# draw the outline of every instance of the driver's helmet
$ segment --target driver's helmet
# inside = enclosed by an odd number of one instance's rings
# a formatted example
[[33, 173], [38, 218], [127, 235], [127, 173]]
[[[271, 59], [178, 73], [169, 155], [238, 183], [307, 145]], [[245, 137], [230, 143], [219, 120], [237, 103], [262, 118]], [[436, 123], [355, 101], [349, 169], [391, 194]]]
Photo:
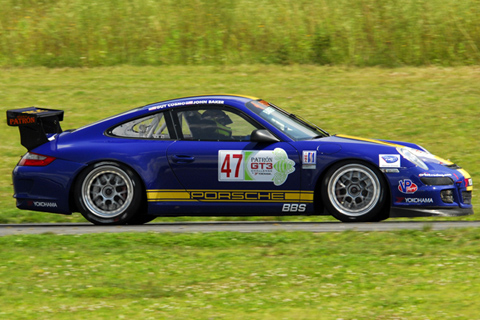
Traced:
[[222, 110], [210, 109], [211, 110], [206, 110], [202, 115], [202, 119], [212, 120], [224, 126], [231, 124], [233, 122], [227, 114], [223, 111]]

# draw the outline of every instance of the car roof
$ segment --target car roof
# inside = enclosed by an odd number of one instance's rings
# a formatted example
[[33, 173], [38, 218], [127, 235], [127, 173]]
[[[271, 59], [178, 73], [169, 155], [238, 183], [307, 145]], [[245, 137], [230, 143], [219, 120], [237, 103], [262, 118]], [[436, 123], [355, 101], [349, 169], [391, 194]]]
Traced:
[[190, 96], [167, 100], [154, 103], [145, 106], [140, 109], [152, 111], [157, 110], [177, 107], [184, 106], [190, 106], [199, 104], [224, 105], [224, 104], [231, 105], [243, 105], [247, 102], [253, 100], [260, 100], [254, 97], [242, 95], [226, 94], [217, 94], [213, 95], [204, 95]]

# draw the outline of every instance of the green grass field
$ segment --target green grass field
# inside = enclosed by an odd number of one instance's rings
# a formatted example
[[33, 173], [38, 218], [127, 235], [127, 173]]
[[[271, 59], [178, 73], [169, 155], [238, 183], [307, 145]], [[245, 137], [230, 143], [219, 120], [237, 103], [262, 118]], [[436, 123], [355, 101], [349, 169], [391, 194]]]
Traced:
[[[340, 133], [366, 137], [416, 142], [438, 155], [451, 160], [464, 167], [472, 176], [475, 183], [480, 177], [480, 124], [480, 67], [434, 68], [400, 68], [394, 69], [303, 66], [276, 66], [254, 65], [250, 66], [220, 67], [207, 66], [189, 67], [176, 66], [154, 67], [116, 67], [85, 69], [14, 68], [1, 70], [0, 85], [0, 107], [4, 115], [7, 109], [30, 106], [48, 107], [65, 110], [64, 129], [75, 128], [131, 108], [166, 99], [182, 96], [209, 93], [235, 93], [251, 95], [263, 98], [303, 116], [333, 134]], [[79, 214], [69, 217], [45, 213], [36, 213], [17, 210], [12, 198], [11, 171], [25, 150], [20, 144], [18, 129], [6, 126], [5, 122], [0, 128], [2, 162], [0, 168], [0, 206], [2, 210], [0, 223], [24, 222], [85, 221]], [[479, 201], [474, 188], [474, 209], [478, 210]], [[475, 215], [460, 219], [477, 219]], [[314, 220], [325, 219], [318, 217], [310, 217]]]
[[455, 319], [466, 320], [479, 319], [480, 307], [478, 303], [480, 256], [480, 229], [461, 229], [445, 231], [432, 231], [426, 226], [424, 231], [313, 233], [277, 233], [143, 234], [106, 234], [72, 236], [47, 234], [0, 237], [0, 319], [59, 319], [226, 319], [260, 319], [331, 320], [346, 319], [369, 320], [440, 320]]

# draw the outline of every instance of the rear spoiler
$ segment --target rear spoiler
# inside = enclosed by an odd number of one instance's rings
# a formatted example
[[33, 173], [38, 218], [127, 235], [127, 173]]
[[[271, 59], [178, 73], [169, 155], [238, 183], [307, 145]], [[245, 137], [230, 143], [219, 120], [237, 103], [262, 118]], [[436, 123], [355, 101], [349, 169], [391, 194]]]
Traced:
[[47, 135], [48, 134], [54, 134], [63, 132], [59, 123], [63, 120], [64, 111], [44, 108], [28, 107], [30, 108], [25, 108], [9, 110], [7, 112], [7, 124], [10, 126], [18, 126], [21, 137], [21, 144], [29, 151], [49, 141]]

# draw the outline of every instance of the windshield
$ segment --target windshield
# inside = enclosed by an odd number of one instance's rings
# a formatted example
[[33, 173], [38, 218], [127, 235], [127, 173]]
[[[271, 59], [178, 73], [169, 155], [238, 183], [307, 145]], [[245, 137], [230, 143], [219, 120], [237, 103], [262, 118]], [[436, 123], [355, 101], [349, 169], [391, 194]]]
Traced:
[[247, 108], [254, 112], [275, 127], [294, 140], [307, 140], [329, 136], [329, 134], [321, 129], [312, 124], [311, 124], [304, 120], [279, 108], [274, 105], [262, 100], [258, 101], [251, 101], [246, 104]]

